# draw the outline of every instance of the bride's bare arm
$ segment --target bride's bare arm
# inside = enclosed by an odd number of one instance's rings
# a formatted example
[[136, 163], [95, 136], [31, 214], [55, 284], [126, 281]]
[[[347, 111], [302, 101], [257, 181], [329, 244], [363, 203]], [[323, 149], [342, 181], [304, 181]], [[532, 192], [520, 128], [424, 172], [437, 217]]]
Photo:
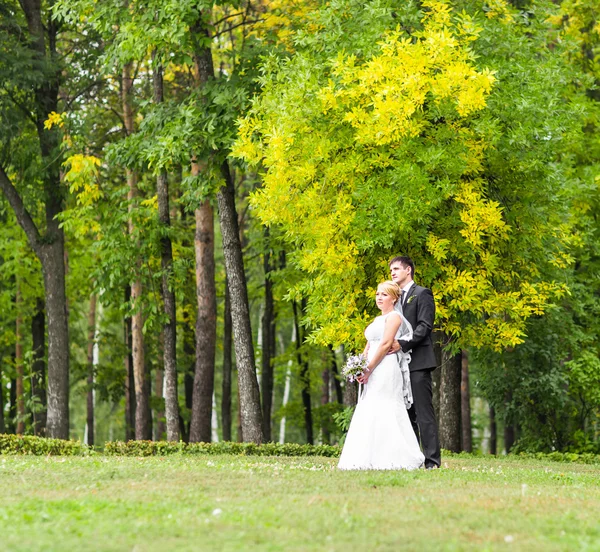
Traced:
[[372, 359], [369, 362], [367, 368], [367, 373], [357, 380], [361, 383], [366, 383], [370, 375], [381, 361], [387, 354], [392, 344], [395, 340], [395, 336], [402, 322], [400, 315], [393, 314], [387, 317], [385, 321], [383, 337], [379, 344], [376, 352]]

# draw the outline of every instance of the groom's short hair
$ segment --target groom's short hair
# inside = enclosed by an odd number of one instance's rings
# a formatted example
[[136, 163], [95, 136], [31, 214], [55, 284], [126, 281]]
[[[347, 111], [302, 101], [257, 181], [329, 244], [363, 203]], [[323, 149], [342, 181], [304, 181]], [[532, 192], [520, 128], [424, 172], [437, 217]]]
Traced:
[[404, 266], [406, 267], [410, 267], [411, 271], [411, 277], [414, 278], [415, 268], [415, 267], [414, 263], [410, 257], [406, 256], [396, 256], [390, 261], [389, 266], [390, 266], [395, 263], [400, 263]]

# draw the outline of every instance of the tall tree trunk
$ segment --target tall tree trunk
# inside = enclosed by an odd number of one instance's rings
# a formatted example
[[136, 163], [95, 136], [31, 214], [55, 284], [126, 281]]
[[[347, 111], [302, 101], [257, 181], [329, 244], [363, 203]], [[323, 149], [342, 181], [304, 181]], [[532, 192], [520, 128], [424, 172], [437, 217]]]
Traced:
[[444, 361], [443, 352], [444, 333], [435, 330], [432, 334], [437, 369], [433, 370], [432, 375], [432, 399], [436, 418], [438, 426], [438, 433], [439, 435], [440, 419], [440, 391], [442, 367]]
[[515, 429], [514, 425], [510, 425], [506, 424], [504, 428], [504, 442], [506, 454], [510, 453], [511, 450], [515, 442]]
[[[254, 352], [242, 251], [239, 235], [239, 228], [235, 203], [235, 190], [228, 163], [225, 159], [221, 168], [225, 183], [217, 194], [219, 217], [223, 242], [223, 249], [228, 283], [231, 296], [232, 320], [238, 377], [239, 400], [243, 441], [261, 443], [263, 439], [260, 395], [255, 370]], [[203, 40], [196, 43], [194, 54], [198, 87], [202, 89], [214, 76], [214, 66], [210, 46], [206, 44], [209, 35], [200, 17], [197, 26], [192, 29], [193, 37], [202, 36]]]
[[43, 437], [46, 433], [46, 412], [47, 406], [46, 391], [45, 336], [45, 307], [44, 302], [40, 297], [36, 301], [36, 308], [32, 320], [31, 325], [33, 357], [31, 387], [32, 385], [32, 396], [34, 400], [33, 419], [33, 430], [35, 435]]
[[336, 399], [338, 403], [343, 404], [343, 393], [340, 376], [337, 364], [335, 351], [334, 351], [333, 347], [329, 346], [331, 371], [333, 376], [333, 384], [335, 391], [336, 395]]
[[0, 364], [0, 434], [6, 433], [6, 428], [4, 414], [4, 388], [2, 372], [2, 367]]
[[[510, 452], [514, 444], [516, 437], [515, 425], [508, 420], [505, 419], [504, 424], [504, 443], [506, 455]], [[506, 405], [510, 405], [513, 399], [512, 390], [507, 390], [505, 397], [505, 401]]]
[[[214, 209], [207, 198], [195, 212], [196, 231], [195, 238], [197, 313], [196, 334], [196, 360], [194, 380], [190, 441], [195, 442], [203, 441], [211, 442], [212, 399], [214, 391], [214, 379], [216, 340], [216, 298], [214, 244]], [[211, 48], [205, 44], [196, 43], [194, 53], [194, 76], [196, 87], [201, 90], [214, 76], [214, 71]], [[202, 171], [199, 159], [193, 158], [191, 168], [193, 176], [199, 176]], [[208, 33], [205, 28], [195, 28], [193, 32], [198, 32], [208, 38]]]
[[48, 130], [43, 126], [50, 112], [58, 111], [58, 97], [61, 73], [56, 61], [58, 57], [56, 49], [59, 22], [50, 15], [44, 24], [42, 12], [42, 3], [38, 0], [22, 0], [20, 4], [27, 21], [33, 57], [46, 68], [45, 78], [34, 88], [35, 105], [33, 111], [44, 169], [42, 176], [44, 189], [44, 201], [46, 222], [44, 235], [41, 235], [22, 199], [4, 170], [0, 166], [0, 185], [42, 266], [48, 321], [48, 395], [47, 432], [50, 437], [67, 439], [69, 434], [69, 341], [65, 286], [64, 249], [64, 234], [57, 216], [63, 211], [63, 191], [60, 180], [61, 158], [59, 144], [60, 140], [57, 130]]
[[[282, 409], [288, 405], [291, 388], [291, 382], [292, 376], [291, 372], [293, 365], [293, 361], [290, 357], [287, 364], [284, 391], [282, 399]], [[279, 443], [282, 444], [285, 442], [286, 426], [286, 417], [284, 416], [280, 419], [279, 436]], [[292, 330], [292, 334], [290, 343], [294, 348], [297, 339], [296, 334], [296, 325], [293, 323]], [[286, 348], [281, 334], [280, 332], [279, 337], [281, 353], [285, 353]]]
[[16, 433], [21, 436], [25, 431], [25, 408], [24, 385], [24, 373], [23, 336], [23, 332], [22, 297], [18, 281], [17, 286], [15, 305], [16, 309], [15, 350], [16, 385], [17, 420], [16, 425]]
[[87, 445], [94, 445], [95, 441], [94, 426], [95, 428], [94, 409], [94, 346], [96, 330], [96, 313], [97, 297], [95, 293], [90, 296], [90, 302], [88, 320], [88, 335], [87, 358], [87, 365], [88, 369], [87, 384], [88, 388], [87, 393]]
[[[146, 379], [143, 330], [143, 315], [141, 304], [143, 293], [141, 278], [139, 274], [141, 269], [141, 261], [138, 257], [136, 261], [137, 273], [131, 285], [131, 301], [134, 306], [134, 310], [131, 320], [131, 350], [132, 356], [136, 405], [135, 412], [135, 439], [151, 439], [149, 432], [150, 422], [150, 404]], [[128, 63], [123, 66], [121, 91], [122, 95], [123, 118], [126, 134], [130, 137], [134, 132], [133, 88], [132, 63]], [[139, 195], [137, 184], [137, 173], [127, 167], [126, 172], [128, 187], [129, 216], [128, 229], [130, 236], [134, 236], [135, 228], [133, 219], [134, 203]]]
[[[322, 406], [326, 406], [330, 401], [331, 374], [329, 366], [322, 371], [322, 380], [321, 403]], [[326, 424], [323, 424], [321, 430], [322, 428], [322, 441], [325, 445], [330, 443], [330, 433], [329, 429]], [[327, 357], [325, 360], [325, 365], [327, 365]]]
[[248, 298], [235, 201], [234, 187], [228, 163], [224, 161], [222, 168], [225, 184], [219, 191], [217, 195], [227, 277], [231, 298], [232, 320], [240, 402], [242, 434], [244, 442], [262, 443], [263, 439], [260, 394], [255, 369], [255, 364]]
[[[293, 301], [294, 321], [296, 329], [297, 340], [296, 343], [297, 361], [300, 368], [300, 380], [302, 387], [302, 393], [301, 391], [304, 413], [305, 428], [306, 434], [306, 439], [308, 444], [314, 444], [313, 431], [310, 386], [310, 376], [308, 363], [303, 357], [301, 353], [301, 346], [303, 342], [302, 335], [300, 332], [299, 317], [297, 304]], [[301, 306], [301, 312], [304, 312], [304, 299]]]
[[497, 425], [495, 412], [495, 408], [492, 406], [489, 407], [490, 431], [490, 454], [497, 455]]
[[[170, 234], [171, 225], [170, 221], [168, 177], [165, 170], [161, 170], [157, 178], [157, 189], [159, 218], [162, 228], [161, 243], [162, 294], [166, 319], [163, 326], [164, 340], [165, 403], [167, 434], [167, 441], [178, 441], [180, 437], [179, 426], [179, 410], [177, 384], [176, 342], [176, 305], [175, 294], [169, 281], [172, 276], [173, 255]], [[163, 71], [162, 66], [157, 59], [156, 52], [153, 52], [153, 76], [154, 104], [163, 104]]]
[[343, 393], [343, 404], [347, 407], [351, 407], [356, 406], [358, 399], [358, 390], [356, 382], [350, 382], [346, 381], [344, 386]]
[[440, 443], [441, 447], [452, 452], [460, 452], [461, 444], [461, 386], [462, 354], [457, 354], [451, 355], [443, 351], [443, 360], [441, 368], [440, 399]]
[[[212, 398], [214, 390], [214, 376], [216, 341], [216, 299], [214, 245], [214, 215], [212, 206], [207, 199], [195, 212], [196, 229], [195, 234], [196, 282], [197, 311], [196, 334], [196, 352], [190, 437], [190, 442], [211, 442], [211, 437]], [[200, 166], [196, 163], [192, 163], [192, 174], [200, 175]]]
[[[164, 440], [166, 433], [166, 427], [164, 419], [165, 414], [163, 409], [162, 408], [155, 410], [154, 439], [156, 441]], [[157, 367], [155, 371], [155, 396], [160, 399], [164, 399], [164, 372], [162, 367]]]
[[232, 424], [232, 412], [231, 408], [232, 398], [232, 331], [231, 308], [228, 287], [226, 283], [225, 288], [224, 323], [223, 338], [222, 384], [221, 413], [221, 420], [223, 441], [232, 441], [232, 434], [231, 430]]
[[464, 350], [462, 351], [461, 374], [461, 417], [462, 439], [462, 450], [466, 452], [472, 452], [472, 430], [471, 417], [470, 398], [469, 375], [469, 365], [468, 352]]
[[[125, 440], [128, 441], [135, 438], [136, 403], [135, 388], [135, 383], [133, 365], [134, 367], [132, 352], [132, 320], [129, 316], [125, 317], [123, 326], [124, 332], [125, 355], [124, 359], [125, 375]], [[125, 289], [125, 303], [127, 304], [131, 299], [131, 288], [128, 284]]]
[[45, 262], [42, 262], [46, 293], [46, 305], [48, 320], [48, 389], [47, 432], [48, 436], [53, 438], [68, 439], [69, 435], [69, 342], [67, 305], [65, 289], [64, 236], [61, 236], [60, 243], [54, 244], [49, 254], [44, 253]]
[[[15, 422], [17, 414], [16, 395], [16, 380], [12, 378], [10, 382], [9, 399], [10, 403], [9, 408], [9, 418], [10, 432], [15, 434]], [[13, 359], [14, 357], [14, 350], [13, 352]]]
[[[214, 392], [214, 379], [216, 340], [216, 298], [214, 244], [214, 209], [207, 198], [195, 212], [196, 231], [195, 236], [197, 316], [196, 331], [196, 355], [190, 435], [191, 442], [211, 441], [212, 397]], [[210, 47], [205, 44], [196, 44], [194, 54], [194, 77], [197, 88], [202, 89], [214, 76], [212, 53]], [[198, 159], [194, 158], [191, 167], [192, 174], [199, 177], [202, 168]], [[205, 29], [200, 33], [208, 37]], [[227, 427], [230, 435], [230, 420]], [[197, 33], [200, 29], [194, 29]]]
[[[158, 364], [155, 370], [155, 380], [154, 393], [158, 403], [164, 404], [164, 367], [163, 363], [164, 353], [164, 335], [161, 331], [159, 338]], [[155, 410], [154, 437], [154, 441], [159, 441], [164, 439], [166, 435], [165, 413], [162, 407]]]
[[272, 267], [271, 264], [271, 254], [269, 240], [269, 231], [267, 227], [264, 231], [265, 243], [265, 251], [263, 255], [263, 265], [265, 277], [265, 285], [264, 310], [262, 320], [262, 356], [261, 360], [262, 386], [262, 402], [263, 432], [265, 441], [272, 441], [271, 415], [273, 398], [273, 376], [274, 372], [273, 363], [273, 358], [275, 355], [275, 322], [273, 292], [273, 284], [271, 278]]

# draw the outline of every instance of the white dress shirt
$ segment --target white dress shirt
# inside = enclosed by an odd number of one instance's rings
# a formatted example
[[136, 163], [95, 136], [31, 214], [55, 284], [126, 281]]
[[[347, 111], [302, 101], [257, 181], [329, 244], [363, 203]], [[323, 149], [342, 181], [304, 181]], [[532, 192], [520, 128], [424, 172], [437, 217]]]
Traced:
[[407, 301], [408, 294], [413, 285], [415, 285], [414, 281], [412, 280], [406, 284], [402, 289], [402, 292], [404, 292], [402, 305], [406, 304], [406, 299]]

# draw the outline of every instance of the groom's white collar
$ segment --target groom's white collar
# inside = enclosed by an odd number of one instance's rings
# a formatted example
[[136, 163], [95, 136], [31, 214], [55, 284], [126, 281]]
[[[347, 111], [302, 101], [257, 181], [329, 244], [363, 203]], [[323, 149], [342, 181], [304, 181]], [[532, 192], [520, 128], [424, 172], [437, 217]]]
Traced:
[[401, 289], [406, 293], [404, 294], [408, 293], [411, 288], [414, 284], [414, 282], [415, 281], [411, 280]]

